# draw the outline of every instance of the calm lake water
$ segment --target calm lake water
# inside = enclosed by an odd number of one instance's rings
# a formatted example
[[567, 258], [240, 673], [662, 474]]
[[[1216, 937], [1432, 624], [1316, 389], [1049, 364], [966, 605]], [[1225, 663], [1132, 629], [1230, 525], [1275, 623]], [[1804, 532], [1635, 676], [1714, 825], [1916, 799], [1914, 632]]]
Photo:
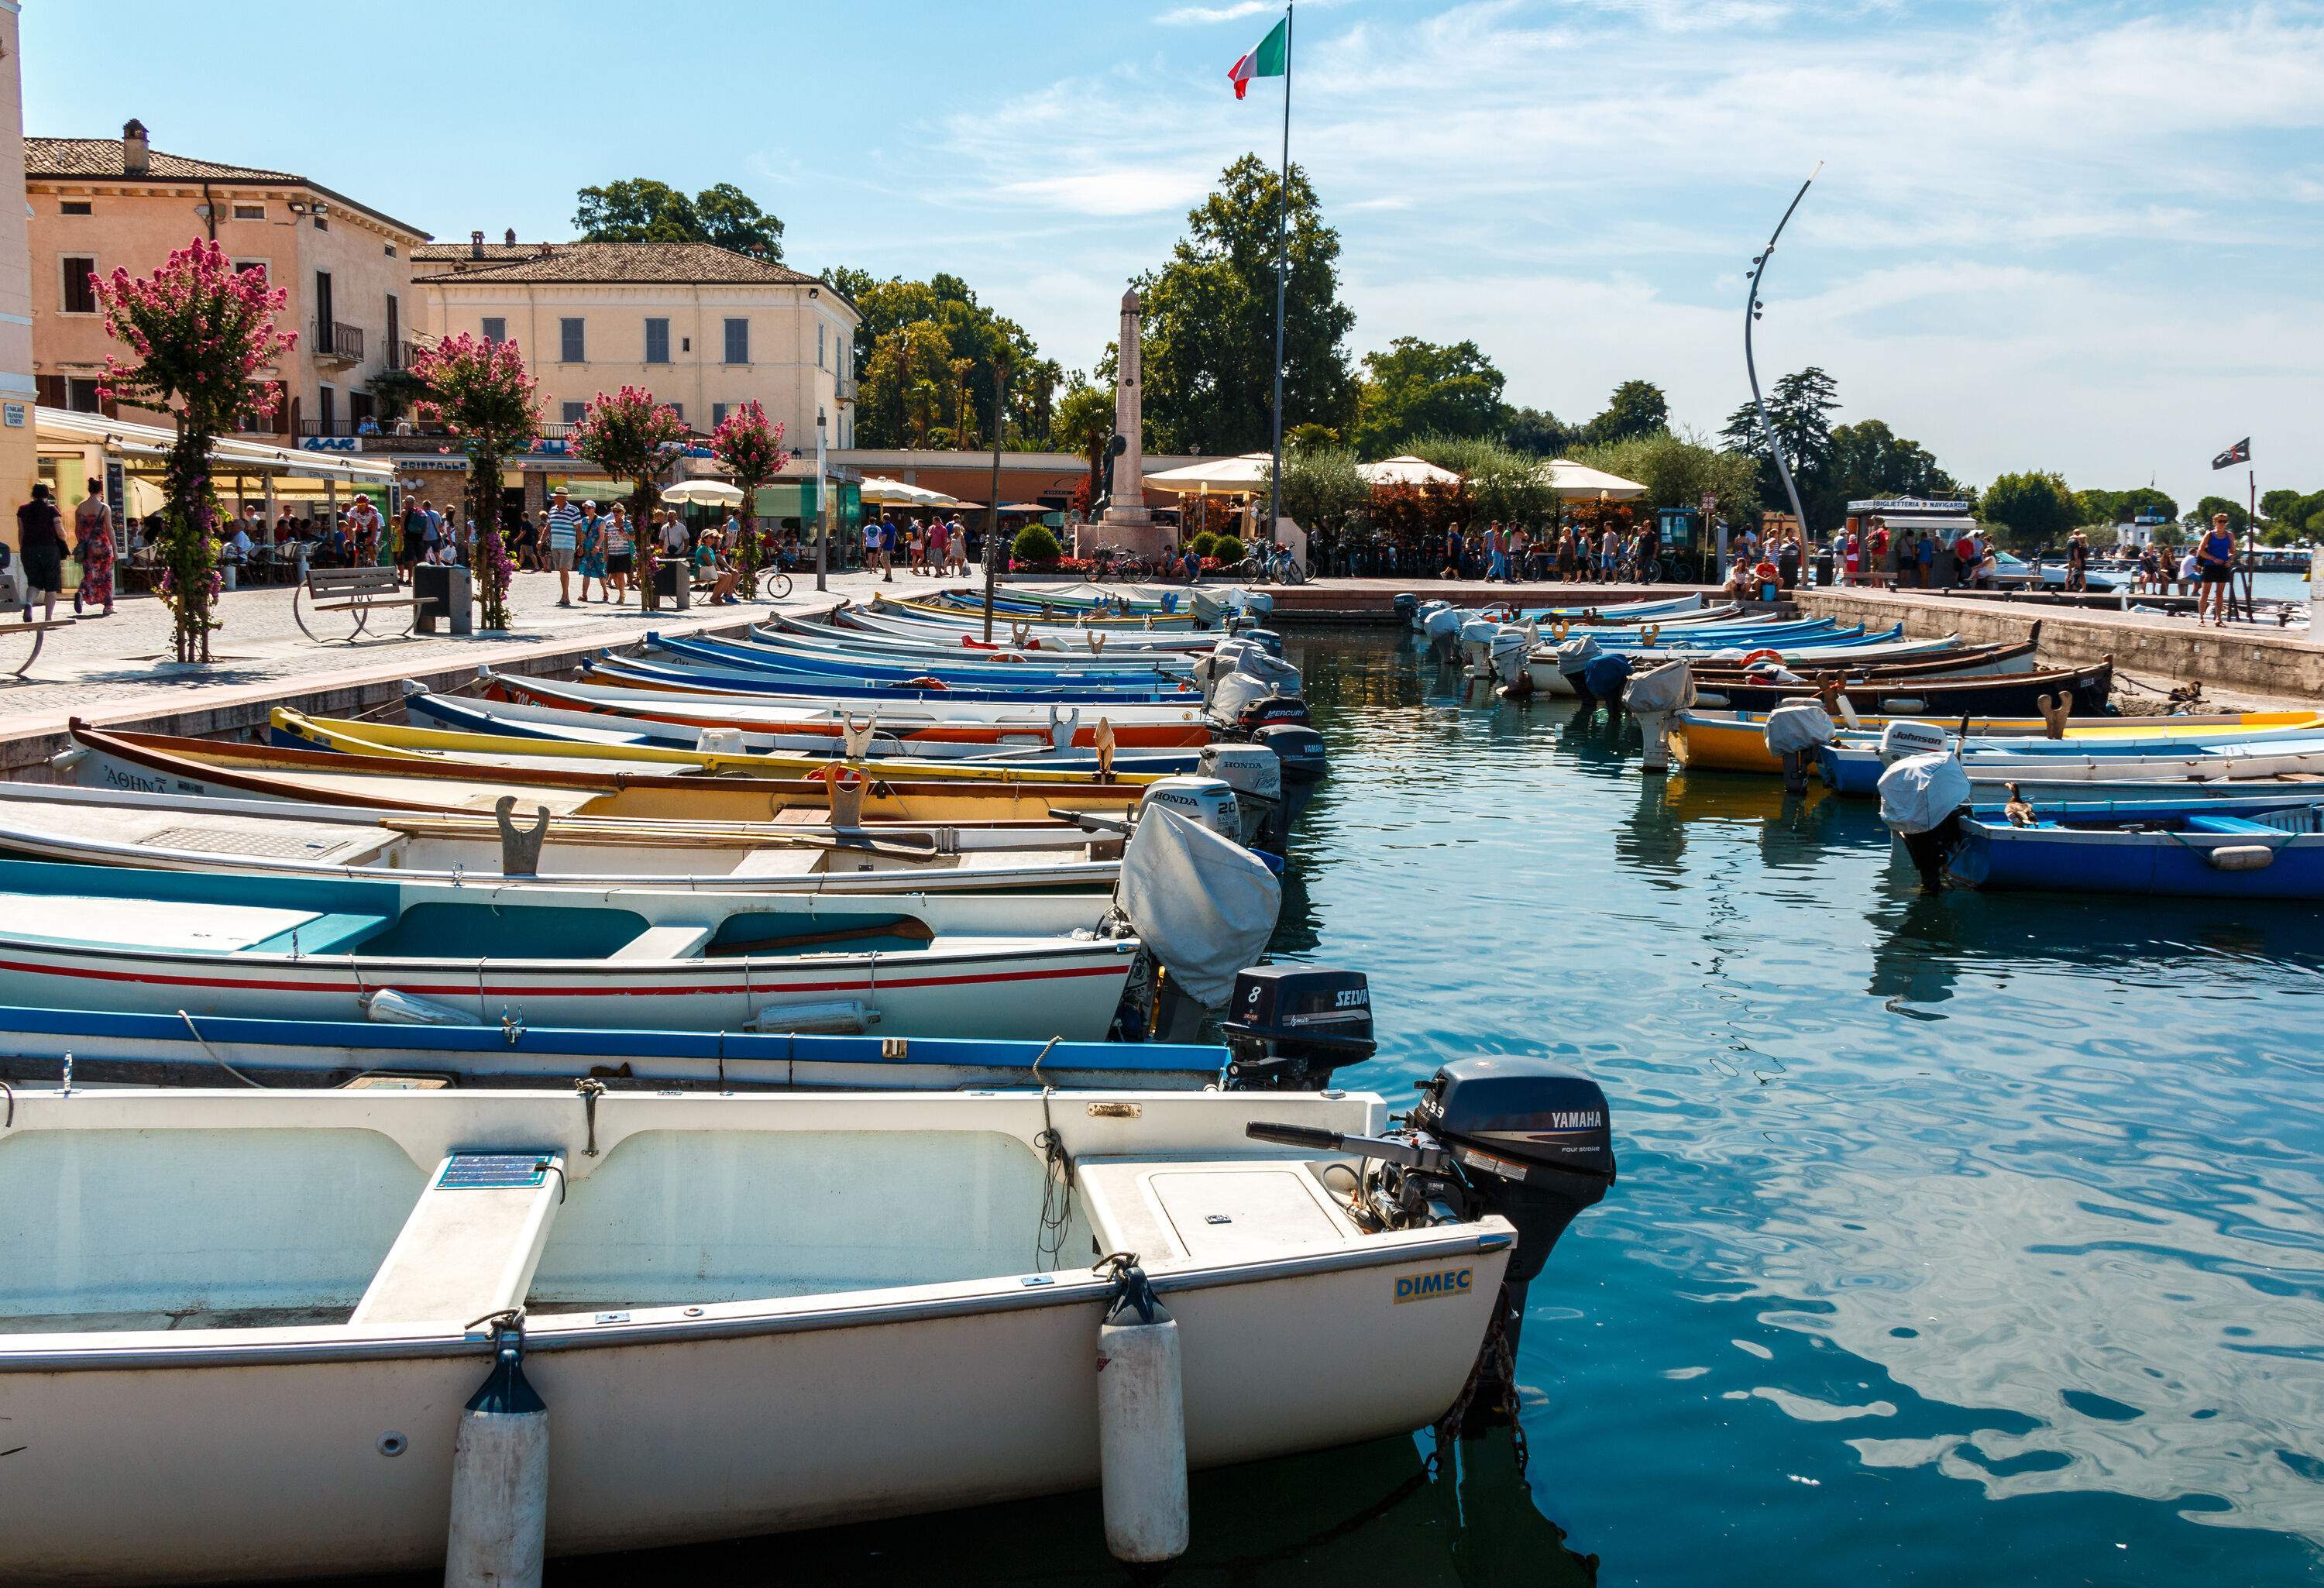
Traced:
[[[1196, 1477], [1194, 1551], [1168, 1577], [1176, 1584], [1924, 1584], [2310, 1583], [2324, 1581], [2324, 989], [2315, 911], [1916, 893], [1869, 808], [1784, 797], [1773, 780], [1638, 775], [1635, 728], [1575, 722], [1573, 703], [1493, 704], [1386, 632], [1293, 643], [1334, 769], [1297, 838], [1278, 952], [1370, 973], [1384, 1050], [1359, 1081], [1396, 1098], [1444, 1058], [1483, 1050], [1545, 1053], [1589, 1071], [1612, 1097], [1621, 1181], [1568, 1235], [1534, 1290], [1521, 1365], [1531, 1465], [1520, 1480], [1506, 1436], [1468, 1445], [1458, 1478], [1429, 1479], [1423, 1436]], [[1090, 1495], [742, 1544], [551, 1565], [551, 1582], [1120, 1583]]]

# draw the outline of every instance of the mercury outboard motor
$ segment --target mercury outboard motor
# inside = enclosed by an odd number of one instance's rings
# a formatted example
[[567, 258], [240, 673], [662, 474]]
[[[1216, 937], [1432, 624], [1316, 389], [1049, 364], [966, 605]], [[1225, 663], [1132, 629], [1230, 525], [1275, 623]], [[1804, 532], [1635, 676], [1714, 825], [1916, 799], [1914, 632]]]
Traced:
[[1240, 1089], [1315, 1090], [1329, 1086], [1334, 1068], [1370, 1059], [1377, 1050], [1367, 978], [1362, 973], [1300, 965], [1251, 966], [1238, 973], [1222, 1025], [1230, 1057], [1229, 1077]]
[[1483, 1343], [1471, 1408], [1477, 1414], [1515, 1416], [1515, 1388], [1500, 1367], [1503, 1341], [1510, 1362], [1516, 1362], [1527, 1289], [1574, 1216], [1600, 1201], [1617, 1177], [1608, 1105], [1604, 1092], [1589, 1078], [1547, 1061], [1526, 1057], [1479, 1057], [1448, 1062], [1418, 1088], [1422, 1094], [1403, 1131], [1379, 1139], [1352, 1136], [1312, 1127], [1252, 1122], [1245, 1130], [1252, 1139], [1362, 1155], [1366, 1159], [1353, 1211], [1360, 1220], [1379, 1229], [1411, 1229], [1499, 1214], [1515, 1226], [1518, 1236], [1497, 1303], [1494, 1328]]
[[1296, 824], [1314, 789], [1327, 773], [1326, 745], [1323, 736], [1310, 726], [1286, 723], [1264, 725], [1252, 732], [1251, 740], [1275, 752], [1281, 764], [1282, 796], [1287, 822]]

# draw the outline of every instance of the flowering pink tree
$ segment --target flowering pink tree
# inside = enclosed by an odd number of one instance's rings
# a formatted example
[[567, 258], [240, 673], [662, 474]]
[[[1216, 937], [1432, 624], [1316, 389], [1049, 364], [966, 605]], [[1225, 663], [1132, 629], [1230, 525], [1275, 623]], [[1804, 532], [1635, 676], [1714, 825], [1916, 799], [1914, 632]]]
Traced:
[[137, 362], [124, 365], [108, 354], [100, 394], [140, 407], [170, 411], [177, 433], [165, 464], [165, 503], [159, 593], [174, 614], [174, 647], [180, 662], [210, 661], [208, 633], [219, 624], [212, 614], [217, 586], [218, 514], [209, 471], [212, 443], [242, 414], [271, 414], [278, 399], [278, 387], [260, 379], [260, 372], [295, 345], [295, 335], [276, 329], [275, 317], [288, 300], [285, 291], [269, 288], [260, 272], [236, 271], [215, 242], [197, 238], [142, 281], [117, 268], [109, 280], [92, 275], [91, 283], [109, 335], [133, 350]]
[[568, 434], [568, 446], [614, 480], [632, 483], [631, 516], [639, 541], [641, 604], [650, 610], [656, 605], [653, 553], [647, 540], [659, 479], [681, 453], [692, 432], [675, 410], [641, 388], [625, 385], [611, 398], [600, 392]]
[[733, 549], [741, 573], [739, 587], [747, 594], [754, 594], [761, 560], [760, 536], [754, 510], [758, 487], [779, 475], [792, 455], [781, 446], [784, 425], [769, 421], [761, 404], [754, 399], [731, 410], [714, 432], [711, 444], [713, 455], [744, 494], [740, 544]]
[[469, 458], [468, 512], [476, 528], [475, 551], [484, 627], [496, 630], [509, 627], [507, 596], [513, 568], [498, 531], [503, 458], [528, 448], [540, 428], [538, 381], [529, 374], [517, 344], [511, 341], [491, 342], [461, 332], [419, 354], [412, 372], [429, 389], [429, 406], [463, 446]]

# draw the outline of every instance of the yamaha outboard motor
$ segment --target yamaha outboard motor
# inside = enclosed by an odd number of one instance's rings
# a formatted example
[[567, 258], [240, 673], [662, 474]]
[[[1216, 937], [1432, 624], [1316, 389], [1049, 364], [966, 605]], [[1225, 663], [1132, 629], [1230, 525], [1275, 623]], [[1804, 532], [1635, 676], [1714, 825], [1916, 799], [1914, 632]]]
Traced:
[[1448, 1062], [1425, 1084], [1403, 1131], [1380, 1138], [1354, 1137], [1311, 1127], [1251, 1122], [1245, 1129], [1253, 1139], [1362, 1155], [1366, 1160], [1353, 1212], [1370, 1227], [1401, 1230], [1499, 1215], [1517, 1227], [1517, 1246], [1507, 1269], [1493, 1325], [1481, 1348], [1472, 1411], [1515, 1416], [1515, 1388], [1499, 1363], [1516, 1361], [1528, 1287], [1574, 1217], [1600, 1200], [1617, 1178], [1609, 1112], [1603, 1090], [1585, 1076], [1545, 1060], [1524, 1057], [1480, 1057]]
[[1308, 725], [1283, 723], [1260, 726], [1250, 734], [1253, 742], [1272, 751], [1281, 762], [1282, 796], [1287, 822], [1297, 822], [1314, 789], [1327, 773], [1326, 747], [1323, 735]]
[[1235, 636], [1238, 640], [1256, 644], [1274, 658], [1281, 659], [1284, 652], [1284, 642], [1280, 632], [1268, 628], [1256, 627], [1242, 630]]
[[1420, 600], [1416, 594], [1406, 593], [1394, 596], [1392, 605], [1395, 620], [1399, 628], [1409, 630], [1416, 623]]
[[1335, 1068], [1369, 1059], [1377, 1052], [1368, 983], [1363, 973], [1299, 965], [1250, 966], [1238, 973], [1222, 1026], [1231, 1057], [1229, 1079], [1240, 1089], [1317, 1090], [1329, 1085]]

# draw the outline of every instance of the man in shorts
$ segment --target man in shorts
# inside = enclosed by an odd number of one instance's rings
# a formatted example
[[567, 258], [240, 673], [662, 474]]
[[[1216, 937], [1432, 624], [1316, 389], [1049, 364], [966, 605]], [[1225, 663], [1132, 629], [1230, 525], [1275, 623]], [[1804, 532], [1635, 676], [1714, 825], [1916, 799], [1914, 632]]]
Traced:
[[2197, 544], [2195, 555], [2199, 567], [2197, 620], [2200, 625], [2208, 612], [2215, 626], [2226, 627], [2234, 569], [2235, 544], [2227, 512], [2215, 512], [2209, 531]]
[[570, 579], [575, 564], [581, 511], [569, 502], [567, 488], [560, 486], [553, 492], [550, 508], [545, 517], [548, 565], [558, 573], [560, 592], [558, 605], [571, 606]]

